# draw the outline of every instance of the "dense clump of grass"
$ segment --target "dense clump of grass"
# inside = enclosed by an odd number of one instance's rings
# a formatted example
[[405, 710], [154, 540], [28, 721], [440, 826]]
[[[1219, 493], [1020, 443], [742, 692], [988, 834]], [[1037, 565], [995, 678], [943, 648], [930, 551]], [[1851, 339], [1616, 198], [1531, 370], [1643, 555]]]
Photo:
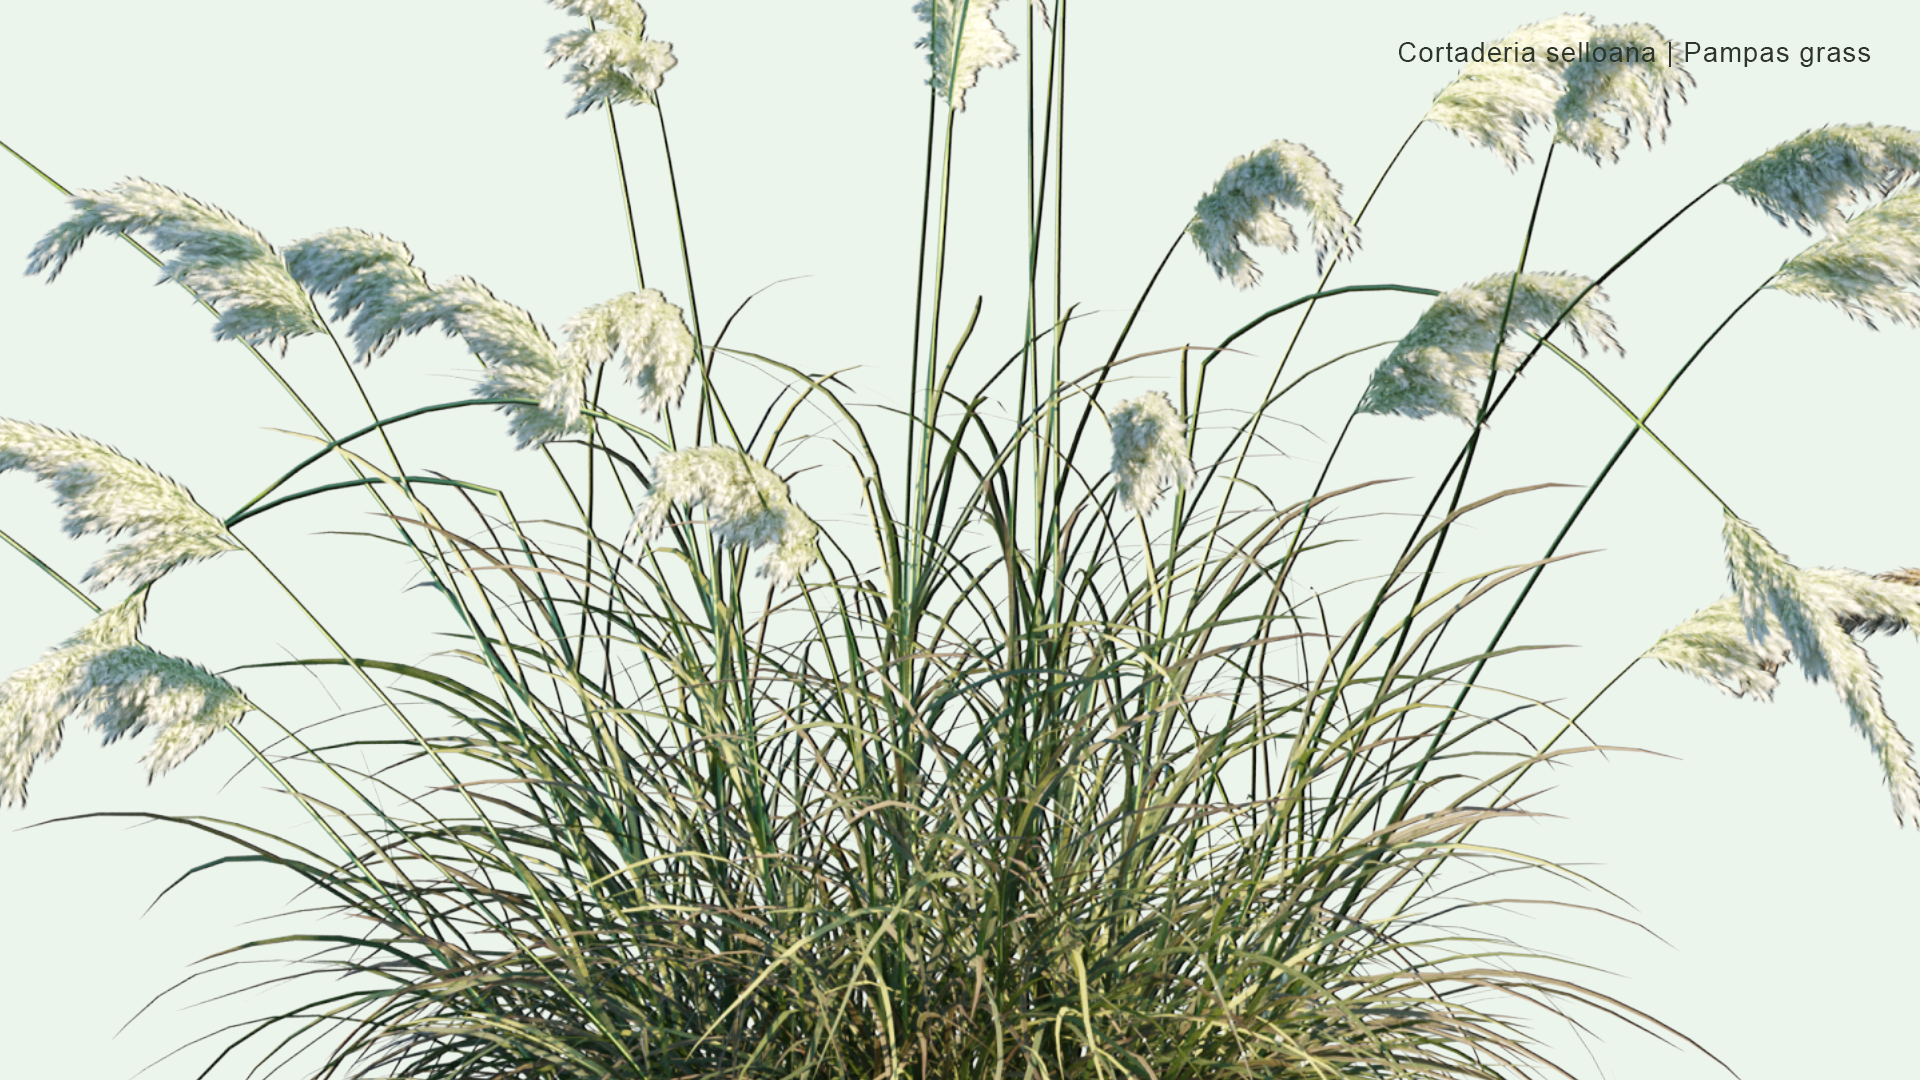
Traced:
[[[280, 247], [223, 210], [145, 179], [80, 193], [28, 262], [51, 279], [96, 234], [135, 238], [249, 350], [324, 336], [357, 387], [364, 363], [427, 328], [461, 339], [481, 367], [472, 398], [349, 419], [308, 414], [321, 449], [276, 471], [255, 498], [221, 516], [175, 482], [93, 440], [18, 420], [0, 421], [0, 466], [50, 483], [73, 531], [124, 538], [87, 577], [133, 590], [0, 690], [0, 798], [17, 803], [69, 719], [90, 719], [111, 739], [155, 729], [149, 769], [163, 773], [220, 731], [241, 739], [332, 843], [326, 849], [196, 821], [299, 876], [362, 929], [249, 943], [241, 954], [312, 942], [309, 973], [351, 976], [347, 984], [235, 1038], [271, 1060], [314, 1030], [333, 1036], [322, 1076], [577, 1077], [1494, 1077], [1553, 1071], [1505, 1008], [1582, 1005], [1656, 1027], [1650, 1017], [1540, 969], [1541, 958], [1435, 922], [1457, 877], [1512, 866], [1571, 872], [1468, 838], [1484, 821], [1525, 815], [1513, 791], [1532, 766], [1591, 747], [1558, 745], [1579, 714], [1533, 742], [1510, 737], [1508, 700], [1482, 679], [1520, 605], [1574, 522], [1534, 562], [1442, 572], [1450, 530], [1523, 489], [1467, 496], [1481, 431], [1541, 352], [1593, 376], [1553, 339], [1619, 349], [1600, 285], [1646, 243], [1594, 278], [1517, 266], [1446, 289], [1388, 283], [1327, 287], [1340, 262], [1357, 257], [1363, 216], [1308, 147], [1277, 140], [1232, 161], [1177, 235], [1241, 289], [1260, 280], [1248, 246], [1295, 247], [1291, 212], [1308, 221], [1323, 282], [1205, 349], [1128, 342], [1132, 321], [1090, 353], [1065, 345], [1075, 312], [1046, 289], [1064, 194], [1058, 171], [1070, 5], [1028, 5], [1024, 50], [994, 25], [998, 0], [924, 0], [930, 91], [925, 247], [903, 409], [871, 406], [835, 376], [725, 346], [726, 324], [646, 283], [636, 247], [634, 288], [578, 312], [555, 339], [533, 315], [465, 276], [434, 284], [401, 241], [344, 227]], [[258, 665], [345, 670], [377, 698], [391, 727], [380, 737], [316, 746], [229, 680], [138, 641], [152, 586], [184, 563], [238, 552], [279, 582], [245, 539], [280, 506], [343, 496], [370, 500], [446, 607], [459, 648], [416, 663], [365, 656], [327, 632], [334, 654]], [[1314, 588], [1301, 574], [1350, 488], [1277, 493], [1262, 474], [1261, 446], [1293, 386], [1283, 357], [1263, 398], [1207, 423], [1213, 365], [1241, 335], [1274, 316], [1381, 289], [1435, 298], [1376, 369], [1354, 411], [1463, 421], [1461, 453], [1372, 574], [1349, 589]], [[1920, 622], [1914, 574], [1799, 569], [1727, 508], [1732, 598], [1681, 623], [1646, 655], [1736, 692], [1767, 696], [1784, 663], [1833, 681], [1883, 769], [1902, 820], [1920, 815], [1910, 746], [1886, 714], [1860, 636]], [[1518, 162], [1532, 127], [1599, 162], [1660, 131], [1689, 83], [1651, 28], [1565, 16], [1514, 33], [1527, 60], [1467, 67], [1423, 118]], [[1915, 321], [1910, 131], [1822, 128], [1756, 159], [1723, 182], [1778, 218], [1827, 232], [1761, 286], [1827, 300], [1857, 317]], [[1022, 54], [1034, 65], [1024, 334], [1012, 342], [975, 342], [979, 305], [956, 319], [944, 287], [954, 129], [983, 73]], [[579, 92], [574, 110], [652, 107], [676, 58], [629, 0], [566, 0], [587, 25], [549, 44]], [[523, 494], [401, 458], [386, 433], [432, 412], [497, 407], [517, 445], [552, 462], [555, 491]], [[859, 493], [864, 522], [822, 524], [789, 483], [814, 467]], [[713, 373], [731, 363], [775, 375], [781, 391], [758, 400]], [[1470, 608], [1507, 604], [1492, 638], [1459, 644]], [[1626, 437], [1586, 498], [1653, 417], [1612, 399], [1628, 417]], [[1143, 371], [1173, 387], [1117, 400], [1122, 379]], [[1544, 52], [1585, 41], [1617, 50], [1561, 63]], [[276, 725], [282, 753], [247, 730]], [[332, 459], [347, 479], [309, 476]]]

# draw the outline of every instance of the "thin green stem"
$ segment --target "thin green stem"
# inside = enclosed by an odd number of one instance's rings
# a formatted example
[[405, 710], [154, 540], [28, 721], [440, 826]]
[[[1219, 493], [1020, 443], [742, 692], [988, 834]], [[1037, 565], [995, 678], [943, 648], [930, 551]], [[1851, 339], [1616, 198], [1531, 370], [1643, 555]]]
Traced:
[[4, 530], [0, 530], [0, 539], [63, 587], [76, 598], [88, 606], [97, 614], [102, 610], [100, 605], [62, 574], [51, 567]]
[[[718, 435], [718, 426], [723, 423], [737, 450], [745, 448], [720, 396], [714, 388], [712, 377], [713, 353], [704, 343], [682, 201], [679, 194], [672, 150], [664, 117], [664, 107], [656, 90], [654, 105], [668, 178], [685, 283], [687, 290], [687, 308], [692, 324], [691, 328], [702, 362], [701, 420]], [[697, 426], [696, 443], [701, 439]]]

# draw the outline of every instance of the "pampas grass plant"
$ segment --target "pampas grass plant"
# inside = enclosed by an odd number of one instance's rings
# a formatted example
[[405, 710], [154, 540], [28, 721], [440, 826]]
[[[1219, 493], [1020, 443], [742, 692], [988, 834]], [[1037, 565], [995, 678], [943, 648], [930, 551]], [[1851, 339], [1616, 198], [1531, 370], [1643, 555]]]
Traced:
[[[220, 816], [132, 813], [231, 844], [182, 880], [257, 863], [302, 887], [299, 920], [229, 949], [223, 961], [273, 964], [295, 1000], [197, 1045], [205, 1075], [290, 1064], [322, 1077], [1488, 1077], [1571, 1074], [1528, 1025], [1617, 1019], [1716, 1059], [1683, 1033], [1476, 922], [1510, 906], [1506, 872], [1586, 884], [1583, 874], [1512, 845], [1544, 766], [1599, 749], [1582, 722], [1646, 658], [1735, 694], [1769, 699], [1785, 666], [1834, 685], [1902, 824], [1920, 824], [1920, 782], [1864, 639], [1920, 626], [1914, 571], [1811, 569], [1791, 561], [1662, 433], [1655, 412], [1751, 300], [1815, 298], [1863, 322], [1917, 323], [1913, 131], [1838, 124], [1765, 148], [1599, 266], [1560, 271], [1532, 260], [1555, 154], [1612, 169], [1632, 142], [1656, 147], [1693, 84], [1652, 27], [1565, 16], [1518, 28], [1506, 41], [1541, 57], [1457, 71], [1413, 130], [1448, 130], [1513, 170], [1540, 160], [1505, 263], [1411, 284], [1366, 275], [1366, 211], [1394, 195], [1398, 158], [1369, 182], [1249, 119], [1247, 145], [1180, 209], [1115, 315], [1097, 319], [1068, 291], [1071, 141], [1084, 105], [1067, 104], [1081, 12], [1065, 0], [920, 2], [919, 210], [908, 311], [877, 314], [837, 335], [844, 357], [789, 359], [746, 295], [715, 300], [700, 268], [753, 253], [704, 251], [681, 194], [669, 115], [700, 50], [629, 0], [555, 0], [570, 23], [547, 43], [575, 123], [602, 127], [628, 265], [567, 311], [535, 312], [402, 238], [355, 226], [274, 239], [203, 196], [141, 178], [72, 190], [30, 147], [7, 148], [67, 198], [26, 263], [51, 282], [119, 238], [146, 253], [301, 417], [279, 457], [228, 463], [245, 496], [213, 498], [96, 439], [21, 417], [0, 420], [0, 468], [44, 483], [74, 537], [102, 532], [117, 544], [76, 580], [42, 545], [4, 539], [77, 604], [61, 643], [0, 686], [0, 802], [24, 805], [71, 727], [88, 724], [108, 742], [145, 737], [154, 779], [226, 739], [304, 821], [266, 828]], [[1580, 573], [1566, 540], [1637, 441], [1721, 514], [1731, 593], [1553, 701], [1503, 681], [1541, 647], [1512, 633], [1545, 573]], [[1711, 195], [1820, 234], [1666, 364], [1664, 389], [1631, 406], [1607, 366], [1634, 332], [1611, 317], [1605, 286]], [[1492, 434], [1549, 367], [1578, 381], [1619, 428], [1578, 498], [1534, 510], [1540, 550], [1490, 563], [1469, 539], [1481, 520], [1503, 531], [1553, 484], [1483, 485]], [[301, 618], [310, 655], [257, 655], [216, 672], [146, 641], [145, 620], [193, 602], [196, 573], [243, 562], [254, 598], [230, 619]], [[362, 576], [291, 566], [276, 553], [276, 523], [319, 518], [347, 545], [380, 543], [430, 606]], [[1409, 485], [1335, 480], [1353, 445], [1416, 425], [1444, 426], [1442, 461]], [[1235, 322], [1149, 339], [1140, 320], [1172, 273], [1208, 274], [1235, 297]], [[1310, 469], [1285, 468], [1307, 377], [1357, 367], [1363, 378]], [[1018, 214], [995, 220], [984, 175], [969, 164], [974, 129], [1013, 118], [1026, 148]], [[1316, 351], [1302, 335], [1320, 313], [1389, 296], [1418, 299], [1390, 339]], [[433, 331], [458, 348], [467, 390], [412, 399], [381, 385]], [[376, 652], [332, 614], [346, 593], [361, 611], [416, 615], [441, 644]], [[482, 413], [521, 461], [447, 453], [426, 432]], [[1019, 272], [1005, 295], [962, 293], [980, 248], [1003, 246]], [[1301, 229], [1310, 234], [1317, 284], [1267, 296]], [[659, 205], [632, 198], [637, 141], [652, 141]], [[1635, 62], [1544, 59], [1581, 42], [1648, 53]], [[287, 673], [309, 676], [341, 705], [329, 715]]]

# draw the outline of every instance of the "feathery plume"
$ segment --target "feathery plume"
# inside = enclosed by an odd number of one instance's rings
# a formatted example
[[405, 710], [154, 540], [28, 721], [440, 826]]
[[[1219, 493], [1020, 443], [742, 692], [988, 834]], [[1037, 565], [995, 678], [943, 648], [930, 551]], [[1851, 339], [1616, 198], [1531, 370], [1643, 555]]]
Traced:
[[1889, 787], [1897, 820], [1903, 823], [1920, 823], [1920, 775], [1912, 761], [1913, 747], [1886, 712], [1878, 684], [1877, 671], [1864, 649], [1831, 618], [1823, 620], [1819, 626], [1828, 672], [1847, 707], [1854, 727], [1867, 741]]
[[1701, 610], [1662, 636], [1646, 654], [1669, 668], [1707, 681], [1735, 698], [1751, 694], [1760, 701], [1770, 701], [1777, 684], [1776, 671], [1791, 658], [1791, 649], [1770, 613], [1765, 616], [1766, 632], [1757, 638], [1750, 635], [1736, 598], [1727, 597]]
[[1909, 568], [1876, 574], [1869, 578], [1851, 571], [1810, 570], [1811, 584], [1826, 609], [1836, 614], [1844, 631], [1863, 636], [1920, 627], [1920, 569]]
[[[1667, 40], [1651, 25], [1637, 23], [1601, 26], [1588, 41], [1588, 51], [1564, 69], [1565, 90], [1554, 107], [1557, 138], [1602, 164], [1602, 155], [1614, 162], [1637, 128], [1649, 149], [1656, 133], [1663, 138], [1670, 119], [1670, 99], [1676, 93], [1684, 103], [1687, 89], [1695, 81], [1683, 67], [1670, 62]], [[1609, 115], [1619, 118], [1617, 127], [1606, 119]]]
[[675, 505], [705, 505], [714, 540], [723, 545], [754, 549], [773, 544], [774, 550], [757, 572], [782, 587], [791, 584], [801, 572], [819, 560], [818, 525], [792, 502], [786, 481], [738, 450], [720, 446], [704, 446], [665, 453], [656, 460], [652, 488], [638, 508], [628, 536], [651, 541], [668, 522]]
[[[1770, 700], [1776, 684], [1774, 673], [1795, 655], [1771, 609], [1761, 612], [1763, 632], [1755, 637], [1735, 595], [1710, 605], [1667, 633], [1645, 655], [1675, 670], [1701, 677], [1736, 698], [1751, 693], [1760, 701]], [[1869, 576], [1843, 568], [1795, 569], [1799, 586], [1816, 617], [1833, 621], [1843, 633], [1865, 636], [1920, 626], [1920, 570], [1900, 570]]]
[[695, 356], [695, 344], [680, 308], [667, 302], [659, 291], [649, 289], [623, 295], [581, 311], [566, 324], [567, 343], [562, 351], [562, 366], [567, 370], [599, 366], [610, 360], [616, 347], [622, 355], [622, 368], [627, 377], [641, 392], [642, 408], [657, 415], [680, 398]]
[[567, 346], [559, 348], [526, 310], [502, 301], [472, 278], [457, 277], [438, 289], [431, 287], [404, 243], [358, 230], [341, 227], [289, 246], [288, 263], [296, 280], [319, 296], [332, 295], [336, 319], [354, 318], [351, 337], [363, 362], [386, 351], [398, 337], [437, 323], [450, 335], [461, 336], [486, 369], [475, 396], [536, 399], [538, 405], [506, 404], [511, 432], [522, 449], [592, 428], [582, 414], [587, 376], [619, 349], [627, 377], [641, 390], [643, 406], [657, 413], [681, 394], [695, 352], [682, 312], [654, 289], [626, 294], [582, 311], [567, 323]]
[[576, 16], [596, 20], [598, 28], [573, 31], [552, 37], [546, 49], [553, 58], [548, 66], [570, 60], [573, 65], [565, 80], [579, 89], [569, 117], [602, 105], [610, 106], [615, 103], [653, 104], [666, 72], [677, 64], [670, 44], [644, 38], [646, 13], [634, 0], [551, 0], [554, 6]]
[[[1454, 289], [1437, 297], [1374, 373], [1357, 409], [1364, 413], [1397, 413], [1416, 418], [1445, 413], [1472, 424], [1478, 416], [1485, 393], [1478, 388], [1490, 373], [1504, 310], [1508, 337], [1545, 334], [1558, 318], [1570, 330], [1584, 354], [1589, 336], [1603, 349], [1624, 353], [1613, 335], [1613, 320], [1596, 305], [1606, 299], [1601, 289], [1587, 290], [1591, 280], [1577, 275], [1548, 273], [1500, 274]], [[1507, 311], [1509, 287], [1512, 291], [1511, 311]]]
[[1833, 125], [1806, 132], [1748, 161], [1724, 180], [1729, 187], [1757, 205], [1782, 225], [1794, 224], [1810, 236], [1815, 223], [1831, 233], [1846, 220], [1841, 208], [1871, 195], [1884, 196], [1920, 172], [1920, 134], [1902, 127], [1877, 125]]
[[1115, 478], [1114, 490], [1119, 501], [1141, 516], [1152, 511], [1164, 491], [1171, 485], [1187, 486], [1196, 475], [1185, 449], [1185, 422], [1164, 392], [1152, 392], [1121, 404], [1108, 415], [1112, 444], [1112, 472]]
[[340, 321], [354, 315], [351, 333], [358, 360], [366, 362], [385, 353], [402, 333], [413, 334], [433, 323], [440, 313], [425, 275], [413, 263], [413, 255], [406, 245], [385, 236], [350, 228], [338, 228], [289, 245], [284, 256], [292, 278], [315, 296], [333, 296], [333, 317]]
[[1313, 222], [1317, 271], [1324, 271], [1328, 258], [1350, 257], [1359, 246], [1358, 229], [1339, 203], [1341, 187], [1310, 149], [1292, 142], [1276, 141], [1252, 153], [1236, 158], [1198, 204], [1187, 232], [1218, 276], [1245, 290], [1259, 281], [1260, 271], [1241, 246], [1242, 239], [1291, 252], [1296, 242], [1293, 228], [1275, 211], [1282, 207], [1305, 210]]
[[487, 366], [484, 378], [472, 389], [473, 396], [481, 398], [533, 398], [538, 405], [506, 404], [500, 408], [509, 415], [509, 432], [519, 450], [543, 446], [551, 441], [591, 430], [592, 420], [583, 417], [585, 369], [543, 360], [528, 364], [509, 363]]
[[0, 473], [21, 468], [51, 485], [66, 514], [63, 525], [70, 537], [99, 532], [114, 538], [128, 533], [129, 541], [109, 550], [83, 577], [95, 591], [123, 578], [137, 589], [149, 584], [179, 565], [241, 548], [240, 542], [181, 485], [149, 467], [91, 439], [25, 421], [0, 419]]
[[1547, 60], [1546, 49], [1553, 46], [1557, 54], [1593, 37], [1596, 29], [1590, 16], [1570, 14], [1520, 28], [1495, 45], [1502, 59], [1471, 62], [1437, 95], [1424, 119], [1499, 154], [1512, 170], [1523, 160], [1532, 161], [1525, 148], [1525, 136], [1531, 125], [1551, 125], [1565, 87], [1566, 60]]
[[218, 729], [239, 719], [253, 707], [234, 685], [196, 665], [157, 652], [136, 640], [148, 593], [143, 587], [122, 603], [103, 612], [42, 659], [0, 683], [0, 805], [25, 805], [27, 782], [35, 763], [56, 753], [68, 718], [90, 718], [106, 744], [151, 727], [159, 729], [143, 761], [148, 765], [150, 781], [186, 759]]
[[1836, 687], [1849, 707], [1852, 720], [1871, 745], [1889, 785], [1897, 816], [1903, 821], [1920, 822], [1920, 777], [1912, 763], [1912, 746], [1886, 713], [1877, 682], [1877, 671], [1852, 635], [1864, 636], [1920, 626], [1920, 571], [1908, 569], [1869, 576], [1850, 570], [1821, 568], [1801, 572], [1804, 586], [1832, 623], [1822, 628], [1823, 642], [1831, 655], [1841, 658], [1834, 663]]
[[324, 325], [278, 253], [262, 235], [223, 210], [147, 180], [132, 177], [108, 191], [80, 191], [69, 202], [77, 213], [44, 236], [30, 253], [28, 274], [46, 272], [48, 282], [55, 280], [68, 261], [94, 233], [128, 236], [140, 232], [158, 252], [174, 254], [163, 263], [161, 282], [179, 281], [216, 309], [215, 340], [237, 339], [260, 348], [278, 342], [283, 355], [288, 339], [324, 331]]
[[1877, 671], [1849, 630], [1885, 620], [1909, 622], [1920, 613], [1920, 593], [1898, 580], [1878, 579], [1846, 570], [1803, 571], [1793, 565], [1750, 525], [1729, 512], [1724, 516], [1729, 568], [1744, 627], [1750, 640], [1760, 641], [1775, 633], [1791, 647], [1792, 655], [1810, 682], [1830, 679], [1848, 708], [1852, 724], [1867, 740], [1889, 786], [1897, 819], [1920, 823], [1920, 774], [1911, 763], [1912, 746], [1887, 714], [1878, 686]]
[[1802, 584], [1801, 573], [1750, 524], [1726, 510], [1723, 525], [1730, 579], [1749, 638], [1762, 639], [1775, 625], [1793, 650], [1803, 671], [1812, 682], [1828, 676], [1818, 630], [1821, 609]]
[[132, 644], [140, 622], [144, 619], [146, 591], [138, 590], [124, 602], [103, 611], [78, 632], [30, 666], [15, 673], [0, 685], [0, 805], [25, 805], [26, 783], [36, 762], [52, 756], [61, 746], [67, 710], [58, 707], [63, 697], [83, 680], [87, 660], [103, 651]]
[[518, 449], [541, 445], [556, 438], [588, 430], [591, 424], [582, 417], [586, 368], [578, 356], [565, 356], [526, 310], [500, 300], [472, 278], [456, 277], [433, 293], [434, 316], [448, 334], [458, 334], [485, 366], [485, 376], [472, 392], [477, 398], [518, 397], [537, 399], [538, 405], [507, 404], [500, 407], [510, 417], [510, 429]]
[[1830, 229], [1829, 234], [1786, 262], [1769, 284], [1770, 288], [1831, 303], [1874, 329], [1874, 315], [1920, 328], [1920, 297], [1911, 289], [1920, 285], [1920, 189], [1904, 191]]
[[1796, 571], [1803, 596], [1810, 602], [1814, 654], [1791, 648], [1772, 610], [1761, 611], [1764, 633], [1752, 637], [1738, 597], [1723, 598], [1667, 633], [1645, 655], [1672, 669], [1701, 678], [1737, 698], [1751, 692], [1758, 700], [1770, 701], [1776, 685], [1774, 674], [1789, 658], [1797, 659], [1811, 679], [1816, 667], [1832, 679], [1856, 729], [1867, 740], [1888, 785], [1898, 821], [1920, 823], [1920, 776], [1912, 762], [1912, 746], [1886, 712], [1872, 661], [1850, 633], [1913, 624], [1920, 616], [1920, 591], [1898, 573], [1871, 577], [1848, 570], [1817, 569]]
[[1004, 65], [1017, 57], [1017, 51], [990, 19], [1000, 0], [917, 0], [913, 9], [921, 21], [931, 23], [928, 35], [916, 42], [916, 48], [928, 48], [932, 75], [928, 81], [953, 109], [964, 110], [965, 93], [974, 86], [981, 68]]

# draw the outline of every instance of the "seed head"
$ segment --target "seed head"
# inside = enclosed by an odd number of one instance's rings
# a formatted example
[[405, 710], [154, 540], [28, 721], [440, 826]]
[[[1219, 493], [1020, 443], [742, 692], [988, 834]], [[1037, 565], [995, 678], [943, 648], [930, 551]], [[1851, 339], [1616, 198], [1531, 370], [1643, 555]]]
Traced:
[[982, 68], [1002, 66], [1016, 58], [1017, 52], [1005, 36], [993, 23], [991, 17], [1000, 0], [917, 0], [912, 11], [923, 21], [930, 24], [929, 34], [916, 42], [916, 47], [929, 49], [929, 60], [932, 70], [929, 82], [955, 110], [964, 110], [965, 93], [973, 87]]
[[783, 588], [819, 559], [818, 525], [792, 502], [787, 484], [759, 462], [730, 447], [704, 446], [662, 454], [656, 461], [652, 488], [638, 508], [629, 536], [651, 541], [670, 521], [674, 506], [704, 505], [715, 542], [751, 550], [770, 545], [775, 549], [757, 571]]
[[677, 64], [670, 44], [645, 39], [645, 11], [632, 0], [551, 0], [554, 6], [577, 16], [596, 20], [597, 28], [567, 32], [550, 39], [547, 50], [552, 57], [549, 66], [565, 61], [573, 62], [565, 81], [579, 88], [569, 116], [614, 103], [653, 104], [666, 72]]
[[[1590, 279], [1570, 274], [1541, 273], [1501, 274], [1454, 289], [1437, 297], [1373, 374], [1358, 408], [1362, 413], [1396, 413], [1417, 418], [1440, 413], [1474, 423], [1485, 396], [1482, 388], [1491, 371], [1504, 312], [1508, 339], [1532, 340], [1530, 335], [1545, 335], [1556, 322], [1569, 328], [1583, 353], [1589, 336], [1602, 348], [1620, 352], [1610, 317], [1596, 305], [1606, 299], [1601, 289], [1589, 290]], [[1520, 354], [1510, 345], [1501, 352], [1503, 370]]]
[[1898, 821], [1920, 823], [1920, 774], [1912, 763], [1912, 746], [1887, 713], [1878, 686], [1877, 671], [1853, 633], [1913, 624], [1920, 619], [1920, 576], [1897, 572], [1874, 577], [1843, 569], [1802, 570], [1789, 562], [1755, 528], [1728, 512], [1725, 517], [1728, 564], [1735, 595], [1710, 606], [1663, 636], [1647, 654], [1671, 668], [1705, 678], [1726, 692], [1768, 700], [1775, 685], [1774, 672], [1791, 657], [1811, 682], [1829, 678], [1848, 709], [1853, 726], [1867, 740], [1888, 785]]
[[366, 362], [386, 352], [402, 333], [413, 334], [431, 324], [442, 314], [424, 274], [413, 263], [413, 257], [406, 245], [384, 236], [349, 228], [340, 228], [288, 245], [286, 262], [295, 281], [316, 296], [333, 296], [333, 317], [339, 321], [354, 316], [351, 334], [359, 361]]
[[35, 763], [57, 752], [68, 719], [89, 717], [107, 744], [150, 727], [158, 731], [145, 759], [151, 780], [186, 759], [218, 729], [239, 719], [253, 707], [233, 684], [189, 662], [158, 653], [136, 640], [148, 593], [143, 587], [119, 605], [109, 608], [37, 662], [0, 683], [0, 805], [25, 804], [27, 783]]
[[1200, 199], [1187, 232], [1218, 276], [1244, 289], [1258, 283], [1260, 271], [1242, 247], [1243, 240], [1290, 252], [1296, 243], [1292, 227], [1276, 210], [1290, 208], [1306, 211], [1313, 223], [1317, 270], [1323, 272], [1329, 258], [1349, 257], [1359, 248], [1359, 231], [1339, 202], [1341, 188], [1321, 161], [1307, 148], [1293, 142], [1277, 141], [1232, 161], [1209, 193]]
[[1533, 125], [1552, 125], [1557, 104], [1566, 89], [1565, 60], [1547, 60], [1546, 49], [1553, 46], [1557, 54], [1593, 37], [1596, 28], [1590, 16], [1571, 14], [1522, 27], [1495, 45], [1503, 59], [1471, 62], [1437, 96], [1424, 119], [1499, 154], [1512, 170], [1531, 159], [1525, 148], [1525, 135]]
[[1602, 157], [1617, 162], [1620, 151], [1637, 129], [1649, 149], [1656, 134], [1664, 138], [1670, 119], [1670, 100], [1676, 94], [1683, 103], [1694, 78], [1680, 65], [1669, 62], [1668, 41], [1651, 25], [1634, 23], [1600, 27], [1589, 40], [1587, 53], [1564, 68], [1565, 89], [1554, 109], [1557, 138], [1601, 163]]
[[1872, 328], [1875, 315], [1920, 328], [1920, 296], [1913, 291], [1920, 283], [1920, 190], [1909, 189], [1832, 227], [1828, 235], [1785, 263], [1768, 287], [1832, 303]]
[[1747, 162], [1725, 179], [1728, 186], [1750, 200], [1783, 225], [1792, 223], [1810, 236], [1815, 223], [1830, 233], [1837, 230], [1846, 220], [1842, 207], [1876, 196], [1884, 196], [1920, 172], [1920, 133], [1901, 127], [1877, 125], [1834, 125], [1802, 133]]
[[563, 368], [596, 368], [610, 360], [616, 349], [621, 353], [624, 374], [641, 392], [643, 409], [656, 415], [681, 397], [695, 354], [695, 344], [680, 308], [667, 302], [661, 293], [651, 289], [626, 294], [580, 311], [564, 328], [568, 341], [562, 352]]
[[80, 191], [70, 200], [75, 216], [55, 227], [35, 247], [29, 256], [28, 274], [47, 273], [49, 283], [57, 277], [73, 254], [95, 233], [127, 236], [140, 233], [155, 250], [173, 255], [163, 263], [161, 282], [178, 281], [216, 309], [215, 340], [238, 339], [260, 348], [278, 342], [283, 353], [288, 339], [325, 331], [306, 294], [294, 280], [280, 254], [260, 234], [225, 211], [148, 180], [133, 177], [106, 191]]
[[1142, 516], [1152, 511], [1164, 491], [1171, 485], [1185, 486], [1196, 477], [1186, 449], [1186, 424], [1164, 392], [1152, 392], [1121, 404], [1108, 415], [1112, 441], [1112, 472], [1115, 478], [1114, 491], [1119, 502]]
[[101, 532], [111, 537], [127, 536], [127, 541], [109, 550], [83, 577], [97, 590], [122, 579], [139, 590], [178, 566], [242, 547], [237, 539], [181, 485], [149, 467], [91, 439], [25, 421], [0, 419], [0, 473], [21, 469], [52, 485], [58, 503], [66, 510], [64, 528], [71, 537]]

